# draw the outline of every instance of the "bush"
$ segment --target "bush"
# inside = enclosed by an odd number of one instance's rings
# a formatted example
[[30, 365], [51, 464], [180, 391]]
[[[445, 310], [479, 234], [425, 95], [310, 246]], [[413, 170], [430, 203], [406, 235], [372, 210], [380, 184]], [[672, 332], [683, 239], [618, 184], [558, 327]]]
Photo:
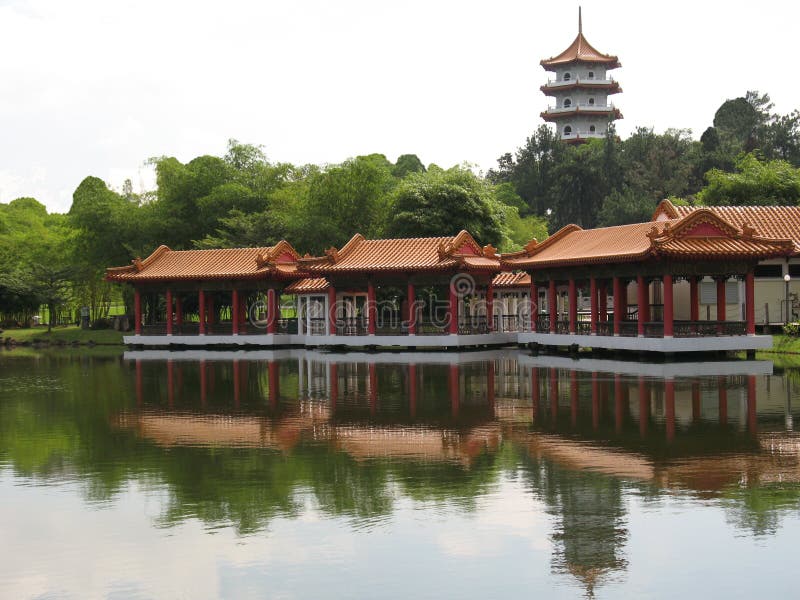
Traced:
[[95, 330], [104, 329], [109, 329], [112, 327], [112, 323], [110, 319], [99, 318], [92, 323], [91, 328]]
[[792, 322], [784, 325], [783, 330], [785, 334], [789, 336], [796, 337], [800, 336], [800, 322]]

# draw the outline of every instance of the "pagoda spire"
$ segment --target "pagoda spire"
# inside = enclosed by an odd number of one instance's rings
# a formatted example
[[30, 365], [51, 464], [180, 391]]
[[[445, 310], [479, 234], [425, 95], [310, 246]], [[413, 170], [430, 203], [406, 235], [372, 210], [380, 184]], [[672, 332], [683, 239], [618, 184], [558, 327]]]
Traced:
[[582, 21], [581, 6], [579, 6], [579, 17], [578, 22], [579, 34], [582, 34]]

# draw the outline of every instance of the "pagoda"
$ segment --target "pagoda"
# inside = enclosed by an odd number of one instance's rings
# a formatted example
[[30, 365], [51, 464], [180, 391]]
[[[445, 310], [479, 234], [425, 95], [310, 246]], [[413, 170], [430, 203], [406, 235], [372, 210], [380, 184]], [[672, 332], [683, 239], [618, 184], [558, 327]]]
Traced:
[[555, 99], [555, 104], [540, 114], [545, 121], [555, 123], [561, 139], [571, 143], [579, 143], [591, 138], [601, 138], [605, 136], [611, 121], [622, 118], [621, 112], [608, 102], [608, 96], [622, 91], [618, 83], [607, 75], [610, 70], [620, 67], [618, 57], [601, 53], [590, 44], [583, 35], [581, 12], [579, 7], [578, 34], [569, 47], [557, 56], [539, 61], [545, 70], [555, 73], [555, 77], [540, 88], [543, 93]]

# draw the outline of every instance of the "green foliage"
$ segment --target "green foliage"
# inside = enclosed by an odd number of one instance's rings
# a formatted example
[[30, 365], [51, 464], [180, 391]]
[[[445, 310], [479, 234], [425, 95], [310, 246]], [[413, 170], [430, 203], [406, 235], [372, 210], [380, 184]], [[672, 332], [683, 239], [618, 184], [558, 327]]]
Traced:
[[792, 322], [784, 325], [783, 328], [784, 333], [788, 336], [795, 337], [800, 337], [800, 323], [796, 322]]
[[635, 191], [628, 186], [624, 186], [622, 191], [614, 190], [603, 201], [602, 208], [599, 215], [599, 226], [607, 226], [646, 222], [651, 219], [656, 206], [652, 199], [641, 193]]
[[411, 173], [422, 173], [426, 171], [425, 166], [415, 154], [404, 154], [399, 156], [395, 165], [392, 170], [393, 175], [398, 178], [402, 178]]
[[715, 168], [707, 173], [708, 186], [696, 195], [699, 201], [707, 205], [796, 205], [800, 200], [800, 169], [794, 167], [785, 161], [779, 160], [760, 161], [754, 154], [748, 154], [741, 157], [736, 163], [737, 173], [728, 173]]

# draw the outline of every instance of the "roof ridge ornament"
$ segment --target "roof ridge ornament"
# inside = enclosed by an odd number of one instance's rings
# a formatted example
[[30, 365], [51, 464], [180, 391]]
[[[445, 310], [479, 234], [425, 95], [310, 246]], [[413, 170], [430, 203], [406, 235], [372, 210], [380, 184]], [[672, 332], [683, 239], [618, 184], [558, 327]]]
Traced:
[[137, 257], [131, 261], [137, 272], [141, 272], [143, 270], [144, 266], [141, 257]]
[[325, 254], [329, 259], [332, 262], [337, 262], [339, 257], [339, 251], [333, 246], [325, 250]]
[[488, 244], [482, 248], [482, 252], [484, 257], [490, 258], [494, 258], [498, 257], [498, 251], [492, 244]]
[[751, 239], [755, 236], [756, 232], [755, 228], [751, 226], [749, 222], [745, 221], [741, 227], [741, 237], [747, 239]]

